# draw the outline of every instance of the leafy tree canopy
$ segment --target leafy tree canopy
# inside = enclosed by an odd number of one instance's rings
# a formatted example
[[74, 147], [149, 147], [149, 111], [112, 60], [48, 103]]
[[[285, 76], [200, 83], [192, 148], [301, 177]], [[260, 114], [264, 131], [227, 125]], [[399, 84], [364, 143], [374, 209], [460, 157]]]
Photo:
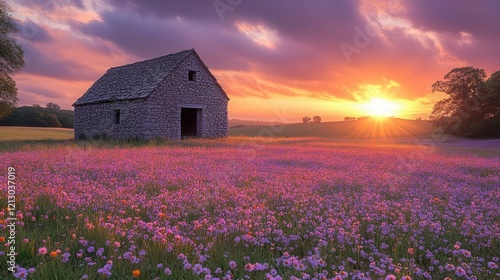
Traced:
[[12, 74], [20, 70], [24, 65], [24, 53], [20, 45], [18, 45], [13, 36], [18, 32], [17, 26], [15, 21], [9, 13], [12, 11], [9, 5], [4, 0], [0, 0], [0, 119], [8, 115], [16, 104], [17, 100], [17, 90], [15, 82], [11, 77]]
[[471, 67], [463, 67], [454, 69], [444, 76], [444, 80], [435, 82], [432, 86], [433, 92], [437, 91], [446, 93], [448, 97], [437, 102], [429, 119], [437, 126], [441, 127], [445, 132], [456, 135], [466, 137], [496, 137], [500, 136], [500, 71], [495, 72], [486, 80], [487, 76], [483, 69]]
[[312, 122], [315, 123], [321, 123], [322, 119], [320, 116], [315, 116], [312, 118]]

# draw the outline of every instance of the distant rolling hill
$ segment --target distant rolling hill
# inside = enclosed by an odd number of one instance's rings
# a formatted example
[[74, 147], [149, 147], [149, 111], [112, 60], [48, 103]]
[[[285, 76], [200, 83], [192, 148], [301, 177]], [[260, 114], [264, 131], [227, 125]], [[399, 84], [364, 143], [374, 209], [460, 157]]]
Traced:
[[371, 139], [404, 137], [427, 138], [431, 136], [433, 127], [431, 123], [427, 121], [408, 120], [393, 118], [368, 118], [355, 121], [339, 122], [310, 123], [308, 124], [290, 124], [271, 126], [256, 126], [231, 128], [228, 135], [237, 136], [292, 137], [318, 137], [348, 139]]
[[281, 124], [284, 124], [280, 122], [263, 121], [249, 120], [233, 119], [229, 119], [228, 122], [228, 127], [230, 128], [235, 127], [235, 128], [239, 127], [258, 126], [267, 126]]

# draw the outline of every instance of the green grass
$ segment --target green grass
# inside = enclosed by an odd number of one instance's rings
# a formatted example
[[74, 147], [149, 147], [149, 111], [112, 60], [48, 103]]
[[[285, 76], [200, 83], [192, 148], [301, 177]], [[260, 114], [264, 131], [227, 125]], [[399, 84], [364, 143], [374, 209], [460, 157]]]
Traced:
[[165, 146], [204, 147], [221, 145], [221, 143], [210, 139], [203, 140], [197, 139], [187, 139], [182, 141], [178, 141], [166, 139], [153, 139], [149, 141], [131, 140], [84, 140], [74, 141], [74, 129], [37, 127], [22, 127], [0, 126], [0, 152], [16, 151], [23, 150], [35, 150], [47, 148], [57, 148], [62, 146], [78, 148], [84, 148], [88, 147], [97, 148], [105, 148], [124, 147], [129, 148], [149, 146]]
[[49, 140], [47, 139], [56, 140], [68, 140], [74, 138], [74, 129], [58, 128], [36, 127], [18, 127], [4, 126], [0, 126], [0, 141], [23, 140]]

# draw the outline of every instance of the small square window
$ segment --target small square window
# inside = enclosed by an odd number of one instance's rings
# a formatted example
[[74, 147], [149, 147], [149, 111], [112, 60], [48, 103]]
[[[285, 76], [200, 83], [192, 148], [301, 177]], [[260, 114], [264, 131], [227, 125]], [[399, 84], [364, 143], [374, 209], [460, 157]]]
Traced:
[[120, 111], [121, 110], [117, 109], [115, 111], [114, 109], [115, 115], [115, 124], [120, 124]]
[[195, 81], [196, 79], [196, 71], [189, 71], [188, 76], [188, 80], [191, 81]]

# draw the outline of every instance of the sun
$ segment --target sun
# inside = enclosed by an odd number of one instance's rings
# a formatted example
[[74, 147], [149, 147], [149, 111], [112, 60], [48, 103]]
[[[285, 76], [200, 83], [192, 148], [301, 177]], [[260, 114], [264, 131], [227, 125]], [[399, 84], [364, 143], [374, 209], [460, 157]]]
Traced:
[[362, 107], [365, 112], [368, 116], [381, 117], [385, 117], [394, 116], [396, 113], [399, 107], [397, 104], [392, 101], [387, 100], [382, 98], [372, 98], [370, 102], [363, 104], [362, 103]]

